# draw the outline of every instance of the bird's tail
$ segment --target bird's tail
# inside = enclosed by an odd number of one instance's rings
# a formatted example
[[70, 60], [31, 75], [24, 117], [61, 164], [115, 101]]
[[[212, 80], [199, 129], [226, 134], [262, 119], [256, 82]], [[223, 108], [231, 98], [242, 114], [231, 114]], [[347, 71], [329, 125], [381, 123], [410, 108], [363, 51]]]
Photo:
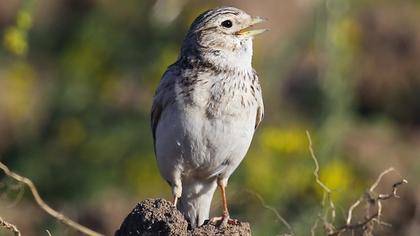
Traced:
[[189, 222], [192, 228], [202, 225], [209, 217], [210, 208], [212, 199], [217, 186], [216, 181], [213, 180], [211, 181], [188, 183], [183, 183], [182, 195], [179, 202], [178, 208], [184, 215]]

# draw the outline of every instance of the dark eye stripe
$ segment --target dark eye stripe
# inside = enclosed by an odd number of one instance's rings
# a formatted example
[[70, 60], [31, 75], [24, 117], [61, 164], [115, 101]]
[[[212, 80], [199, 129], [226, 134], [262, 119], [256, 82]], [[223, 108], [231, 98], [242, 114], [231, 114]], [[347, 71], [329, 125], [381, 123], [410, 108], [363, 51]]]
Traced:
[[221, 11], [223, 12], [219, 12], [214, 14], [209, 17], [210, 19], [215, 18], [220, 15], [231, 14], [236, 15], [240, 14], [238, 12], [226, 11]]
[[218, 9], [212, 12], [215, 14], [218, 13], [231, 14], [238, 15], [239, 13], [240, 12], [236, 11], [230, 9], [220, 8], [222, 9]]

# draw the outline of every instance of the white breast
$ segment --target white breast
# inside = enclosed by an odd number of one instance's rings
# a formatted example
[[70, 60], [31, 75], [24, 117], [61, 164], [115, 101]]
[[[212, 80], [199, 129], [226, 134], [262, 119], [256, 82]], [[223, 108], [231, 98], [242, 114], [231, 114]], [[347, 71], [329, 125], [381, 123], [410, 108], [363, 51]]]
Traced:
[[192, 95], [193, 103], [187, 104], [181, 99], [178, 100], [164, 111], [159, 122], [156, 132], [157, 139], [156, 146], [158, 161], [160, 168], [173, 168], [175, 165], [182, 169], [183, 176], [194, 176], [202, 178], [209, 178], [221, 174], [230, 175], [243, 159], [250, 145], [254, 133], [257, 108], [257, 104], [253, 103], [244, 107], [241, 101], [243, 94], [238, 90], [234, 97], [220, 101], [224, 104], [220, 110], [220, 114], [214, 115], [209, 115], [206, 110], [209, 99], [211, 95], [210, 90], [211, 82], [205, 85], [195, 89]]

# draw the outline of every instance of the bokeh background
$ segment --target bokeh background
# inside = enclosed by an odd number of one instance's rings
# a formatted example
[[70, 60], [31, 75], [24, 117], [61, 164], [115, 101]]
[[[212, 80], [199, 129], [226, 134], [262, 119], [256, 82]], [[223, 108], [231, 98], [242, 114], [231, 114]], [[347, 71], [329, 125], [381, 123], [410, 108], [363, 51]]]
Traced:
[[[52, 207], [96, 230], [111, 236], [138, 200], [160, 197], [170, 199], [170, 189], [159, 175], [155, 161], [149, 124], [149, 113], [155, 88], [167, 66], [176, 60], [182, 39], [193, 19], [204, 10], [221, 5], [231, 5], [270, 19], [264, 26], [272, 29], [254, 40], [254, 66], [259, 73], [263, 89], [266, 109], [265, 118], [256, 135], [247, 157], [231, 178], [228, 193], [232, 217], [251, 222], [253, 235], [276, 235], [289, 232], [272, 211], [265, 208], [257, 195], [274, 208], [291, 224], [297, 235], [308, 235], [321, 209], [322, 193], [313, 176], [314, 164], [309, 154], [305, 129], [310, 131], [321, 167], [321, 178], [333, 191], [333, 198], [338, 207], [337, 224], [342, 223], [348, 207], [360, 197], [382, 171], [392, 166], [410, 182], [399, 191], [402, 198], [388, 201], [384, 206], [384, 220], [394, 226], [378, 227], [378, 235], [420, 235], [420, 1], [370, 0], [306, 0], [222, 1], [164, 0], [151, 1], [69, 0], [1, 0], [0, 8], [0, 159], [13, 170], [33, 180], [44, 198]], [[75, 231], [61, 224], [38, 208], [27, 189], [1, 174], [0, 178], [0, 216], [18, 226], [24, 235], [47, 235], [46, 229], [54, 235], [76, 235]], [[380, 185], [380, 190], [390, 192], [392, 182], [401, 177], [392, 173]], [[215, 193], [212, 216], [221, 213], [219, 194]], [[10, 235], [6, 230], [0, 228], [0, 235]], [[321, 228], [316, 235], [323, 235]]]

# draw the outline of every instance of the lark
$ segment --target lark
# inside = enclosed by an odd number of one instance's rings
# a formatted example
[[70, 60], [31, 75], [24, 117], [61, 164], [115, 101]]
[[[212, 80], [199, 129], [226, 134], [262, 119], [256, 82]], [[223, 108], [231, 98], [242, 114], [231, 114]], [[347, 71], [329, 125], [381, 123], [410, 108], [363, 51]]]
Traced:
[[222, 217], [215, 217], [210, 220], [224, 225], [237, 222], [230, 218], [226, 196], [226, 187], [229, 178], [244, 158], [250, 146], [255, 131], [263, 118], [264, 111], [262, 95], [258, 77], [252, 66], [253, 49], [252, 44], [254, 36], [263, 33], [266, 29], [251, 29], [252, 26], [263, 21], [262, 17], [254, 17], [239, 9], [232, 7], [222, 7], [203, 12], [192, 24], [183, 42], [177, 61], [168, 67], [161, 80], [154, 97], [151, 114], [151, 122], [156, 158], [161, 175], [168, 182], [172, 189], [174, 205], [182, 212], [192, 227], [200, 226], [209, 217], [210, 205], [217, 186], [221, 189], [223, 212]]

